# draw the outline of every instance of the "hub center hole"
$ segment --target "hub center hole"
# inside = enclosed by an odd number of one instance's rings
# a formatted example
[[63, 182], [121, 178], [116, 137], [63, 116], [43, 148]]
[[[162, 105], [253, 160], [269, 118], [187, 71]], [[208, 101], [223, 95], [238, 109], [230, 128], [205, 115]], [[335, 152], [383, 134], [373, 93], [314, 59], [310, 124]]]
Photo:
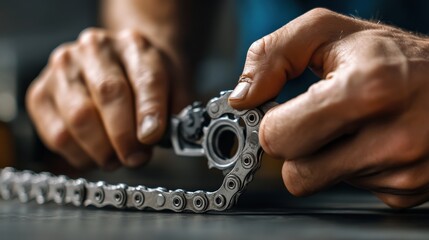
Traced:
[[238, 143], [239, 140], [236, 134], [233, 130], [227, 128], [219, 131], [218, 136], [216, 139], [217, 140], [216, 147], [216, 152], [219, 157], [224, 160], [226, 160], [230, 159], [234, 157], [238, 150], [239, 142]]

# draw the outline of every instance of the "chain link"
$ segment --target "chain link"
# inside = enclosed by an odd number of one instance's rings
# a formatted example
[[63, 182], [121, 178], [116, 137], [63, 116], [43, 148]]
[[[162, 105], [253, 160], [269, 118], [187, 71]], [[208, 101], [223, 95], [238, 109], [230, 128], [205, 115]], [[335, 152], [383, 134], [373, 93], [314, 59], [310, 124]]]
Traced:
[[[198, 151], [208, 157], [210, 167], [217, 167], [224, 171], [225, 177], [219, 189], [213, 192], [203, 191], [168, 190], [164, 188], [149, 188], [145, 186], [128, 186], [124, 184], [111, 185], [104, 182], [90, 182], [83, 179], [70, 179], [65, 176], [55, 176], [49, 173], [36, 173], [29, 171], [18, 171], [12, 168], [0, 169], [0, 197], [6, 200], [17, 198], [22, 202], [34, 200], [41, 205], [47, 202], [54, 202], [58, 204], [72, 204], [76, 206], [87, 206], [91, 205], [100, 208], [107, 206], [112, 206], [116, 208], [132, 208], [140, 210], [149, 208], [155, 210], [169, 210], [177, 212], [194, 212], [199, 213], [209, 211], [223, 211], [233, 206], [242, 192], [253, 178], [255, 171], [260, 167], [262, 152], [258, 139], [259, 124], [266, 111], [274, 105], [270, 102], [256, 109], [241, 111], [234, 110], [229, 106], [227, 101], [230, 91], [222, 92], [220, 97], [213, 98], [203, 110], [207, 112], [211, 122], [203, 128], [194, 128], [200, 131], [204, 129], [204, 135], [194, 143], [203, 143]], [[243, 129], [243, 134], [239, 136], [240, 146], [235, 155], [229, 159], [228, 165], [219, 165], [219, 159], [224, 159], [213, 148], [220, 139], [214, 139], [213, 134], [206, 134], [217, 130], [222, 123], [214, 124], [220, 120], [224, 121], [228, 130], [239, 132]], [[187, 153], [182, 149], [176, 149], [180, 144], [177, 134], [173, 134], [171, 139], [174, 143], [176, 153]], [[238, 124], [244, 122], [244, 127]], [[198, 135], [198, 133], [193, 133], [193, 137]], [[213, 126], [218, 127], [213, 130]]]

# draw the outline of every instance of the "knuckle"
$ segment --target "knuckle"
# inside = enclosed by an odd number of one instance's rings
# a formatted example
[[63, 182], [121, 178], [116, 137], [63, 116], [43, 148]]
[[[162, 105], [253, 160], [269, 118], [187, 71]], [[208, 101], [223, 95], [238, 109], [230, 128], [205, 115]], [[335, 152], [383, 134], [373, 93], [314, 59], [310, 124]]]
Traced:
[[133, 45], [139, 47], [137, 48], [143, 49], [149, 45], [149, 43], [148, 39], [143, 36], [140, 32], [134, 29], [127, 29], [120, 32], [119, 36], [126, 42], [132, 43]]
[[284, 71], [283, 67], [281, 70], [280, 70], [279, 65], [280, 62], [285, 65], [291, 75], [297, 75], [296, 71], [287, 56], [282, 54], [283, 50], [284, 44], [283, 42], [285, 38], [281, 32], [288, 31], [287, 27], [283, 28], [265, 36], [252, 43], [247, 52], [246, 59], [246, 64], [245, 69], [243, 73], [245, 74], [253, 75], [255, 70], [254, 68], [258, 68], [262, 71], [274, 71], [270, 68], [273, 68], [278, 71]]
[[47, 143], [48, 148], [49, 148], [54, 151], [58, 152], [62, 152], [65, 148], [67, 148], [71, 141], [72, 141], [72, 137], [70, 133], [67, 129], [65, 125], [60, 125], [62, 126], [57, 127], [52, 131], [50, 136], [48, 136], [49, 138], [46, 143]]
[[99, 83], [95, 85], [95, 91], [97, 98], [101, 104], [107, 104], [112, 102], [116, 100], [122, 99], [126, 96], [128, 88], [126, 82], [116, 77], [109, 77], [104, 80], [97, 82]]
[[394, 135], [390, 137], [390, 142], [388, 146], [392, 155], [391, 158], [399, 164], [406, 164], [411, 163], [421, 158], [424, 154], [425, 148], [423, 144], [419, 144], [415, 136], [410, 132], [406, 130], [402, 130], [400, 131], [396, 131]]
[[50, 58], [51, 63], [55, 66], [65, 66], [70, 62], [71, 58], [71, 48], [72, 48], [70, 44], [65, 44], [61, 45], [55, 49], [54, 50], [51, 55]]
[[278, 151], [277, 151], [275, 146], [277, 141], [273, 141], [273, 135], [276, 133], [275, 128], [275, 122], [274, 124], [272, 120], [271, 122], [272, 117], [272, 113], [271, 111], [266, 114], [262, 120], [260, 125], [259, 136], [259, 140], [262, 147], [267, 154], [271, 156], [275, 156], [279, 155]]
[[119, 163], [115, 157], [114, 158], [115, 154], [113, 150], [110, 146], [102, 145], [98, 144], [99, 148], [96, 148], [92, 149], [97, 151], [98, 152], [93, 152], [93, 157], [95, 161], [96, 164], [100, 167], [106, 170], [111, 170], [115, 169], [119, 167]]
[[404, 196], [394, 195], [390, 195], [385, 197], [384, 198], [383, 196], [382, 201], [390, 207], [396, 209], [403, 209], [412, 207], [416, 205], [416, 203], [413, 198], [412, 196]]
[[79, 36], [79, 43], [85, 46], [91, 47], [96, 46], [97, 46], [106, 42], [108, 37], [106, 32], [103, 30], [96, 28], [87, 28], [89, 29], [85, 29]]
[[383, 109], [387, 106], [388, 106], [391, 101], [392, 96], [390, 95], [388, 90], [389, 86], [386, 83], [388, 82], [383, 78], [373, 78], [365, 84], [365, 86], [361, 93], [361, 95], [362, 103], [367, 106], [372, 110], [370, 111], [378, 111]]
[[96, 164], [100, 167], [105, 169], [109, 169], [112, 165], [112, 159], [105, 157], [98, 157], [100, 158], [96, 159]]
[[[301, 150], [299, 145], [293, 144], [293, 140], [288, 137], [292, 136], [290, 127], [289, 126], [282, 124], [287, 121], [287, 117], [276, 113], [280, 113], [273, 108], [264, 116], [261, 122], [259, 132], [259, 140], [262, 147], [267, 154], [273, 157], [278, 158], [282, 158], [290, 160], [299, 157]], [[288, 144], [287, 148], [283, 147]]]
[[306, 196], [306, 191], [299, 185], [294, 182], [289, 176], [288, 178], [284, 178], [284, 183], [289, 193], [293, 195], [294, 196], [299, 197]]
[[303, 15], [302, 18], [318, 22], [323, 22], [328, 18], [330, 18], [336, 14], [336, 13], [332, 11], [325, 8], [322, 8], [318, 7], [320, 8], [315, 8], [311, 10], [310, 10]]
[[406, 91], [401, 81], [396, 73], [397, 69], [397, 66], [390, 66], [383, 63], [374, 63], [357, 73], [364, 77], [362, 77], [359, 89], [359, 99], [366, 108], [369, 113], [375, 113], [381, 111], [386, 111], [392, 109], [397, 109], [401, 104], [403, 98], [404, 98]]
[[301, 184], [291, 177], [283, 177], [284, 183], [289, 193], [297, 197], [301, 197], [309, 195], [309, 194], [305, 188]]
[[405, 172], [407, 173], [403, 173], [395, 177], [394, 182], [392, 187], [395, 189], [406, 192], [414, 192], [422, 187], [423, 187], [420, 182], [416, 179], [416, 175], [411, 172]]
[[299, 197], [310, 195], [313, 191], [311, 189], [309, 185], [309, 180], [308, 174], [312, 174], [310, 172], [306, 173], [302, 172], [304, 171], [298, 167], [295, 162], [291, 161], [285, 161], [283, 165], [282, 171], [282, 175], [284, 183], [284, 184], [289, 192], [293, 195]]
[[86, 125], [91, 119], [94, 115], [95, 111], [96, 111], [94, 105], [90, 103], [83, 103], [69, 110], [68, 113], [69, 114], [68, 119], [69, 123], [72, 128], [80, 128]]
[[27, 90], [26, 99], [26, 104], [28, 108], [32, 109], [35, 103], [37, 104], [38, 103], [47, 97], [47, 92], [45, 88], [45, 84], [43, 84], [43, 80], [39, 78], [33, 81]]
[[143, 121], [143, 118], [148, 116], [153, 117], [153, 120], [157, 119], [158, 120], [163, 120], [163, 119], [165, 115], [165, 111], [167, 107], [167, 105], [164, 101], [154, 97], [144, 99], [140, 99], [137, 108], [138, 116], [139, 114]]
[[161, 89], [166, 87], [165, 85], [167, 81], [167, 77], [164, 71], [154, 69], [146, 68], [140, 68], [135, 74], [135, 84], [137, 89]]
[[264, 58], [267, 54], [269, 49], [271, 49], [274, 44], [277, 38], [277, 33], [275, 32], [261, 38], [256, 41], [252, 43], [248, 50], [247, 57], [248, 60], [259, 60]]
[[74, 159], [70, 157], [68, 158], [66, 157], [69, 164], [74, 168], [78, 170], [86, 170], [90, 169], [93, 165], [90, 159], [83, 160], [81, 159]]

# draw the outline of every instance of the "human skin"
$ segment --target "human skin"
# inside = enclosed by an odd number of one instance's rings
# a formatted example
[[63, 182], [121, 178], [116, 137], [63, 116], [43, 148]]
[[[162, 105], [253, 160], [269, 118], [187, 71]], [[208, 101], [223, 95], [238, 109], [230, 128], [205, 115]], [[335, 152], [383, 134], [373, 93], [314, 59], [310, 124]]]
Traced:
[[168, 0], [126, 0], [122, 1], [106, 0], [103, 4], [103, 17], [106, 29], [89, 28], [83, 31], [76, 41], [62, 45], [54, 50], [45, 69], [32, 83], [27, 93], [26, 100], [28, 111], [41, 138], [49, 149], [61, 155], [77, 168], [85, 168], [97, 165], [108, 170], [113, 170], [122, 165], [129, 167], [140, 166], [151, 157], [151, 145], [159, 140], [164, 133], [170, 112], [176, 112], [190, 102], [191, 83], [187, 56], [185, 46], [187, 39], [185, 33], [189, 31], [187, 20], [180, 9], [189, 5], [190, 1], [179, 2]]
[[[275, 32], [255, 42], [250, 48], [240, 82], [231, 96], [229, 103], [237, 109], [253, 108], [276, 96], [286, 81], [299, 75], [309, 66], [322, 80], [315, 84], [305, 93], [271, 110], [263, 119], [260, 130], [260, 141], [266, 153], [284, 160], [282, 174], [287, 189], [296, 196], [309, 195], [341, 181], [372, 191], [385, 203], [396, 208], [412, 207], [428, 200], [429, 192], [428, 130], [425, 126], [429, 101], [429, 87], [426, 81], [428, 69], [428, 42], [426, 38], [414, 35], [393, 27], [351, 18], [323, 9], [315, 9], [294, 20]], [[139, 166], [150, 158], [151, 147], [164, 133], [167, 116], [172, 109], [179, 109], [189, 101], [186, 97], [188, 67], [182, 43], [186, 42], [183, 38], [184, 24], [178, 14], [179, 2], [165, 0], [159, 5], [157, 0], [142, 1], [128, 0], [118, 5], [112, 0], [106, 2], [106, 12], [111, 11], [106, 20], [107, 29], [90, 29], [83, 32], [77, 41], [61, 46], [54, 51], [45, 69], [29, 88], [27, 96], [27, 108], [40, 136], [49, 148], [65, 157], [72, 165], [82, 168], [96, 164], [106, 169], [114, 169], [121, 165], [132, 167]]]
[[285, 185], [290, 192], [297, 196], [309, 195], [342, 181], [370, 191], [388, 205], [395, 208], [407, 208], [426, 202], [429, 198], [429, 128], [427, 124], [429, 116], [429, 43], [426, 37], [418, 36], [390, 26], [344, 16], [325, 9], [314, 9], [292, 21], [276, 31], [254, 42], [249, 49], [243, 72], [238, 84], [228, 100], [231, 106], [238, 109], [246, 109], [255, 107], [277, 96], [285, 82], [299, 76], [308, 66], [321, 79], [304, 93], [289, 101], [282, 103], [267, 113], [261, 123], [259, 139], [263, 148], [267, 154], [284, 160], [282, 175]]

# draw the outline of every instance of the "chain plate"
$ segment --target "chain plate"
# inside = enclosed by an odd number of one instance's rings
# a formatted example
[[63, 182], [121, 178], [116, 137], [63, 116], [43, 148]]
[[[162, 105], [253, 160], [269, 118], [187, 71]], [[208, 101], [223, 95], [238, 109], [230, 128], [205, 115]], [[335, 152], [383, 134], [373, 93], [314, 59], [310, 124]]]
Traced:
[[[34, 200], [38, 203], [54, 202], [58, 204], [72, 204], [76, 206], [94, 206], [100, 208], [107, 206], [112, 206], [116, 208], [132, 208], [140, 210], [149, 208], [155, 210], [170, 210], [176, 212], [191, 212], [222, 211], [232, 207], [248, 184], [253, 178], [255, 171], [261, 166], [262, 150], [259, 143], [258, 136], [259, 125], [263, 116], [275, 103], [271, 102], [255, 109], [240, 111], [231, 108], [227, 102], [231, 91], [227, 91], [209, 101], [205, 108], [200, 104], [194, 104], [184, 109], [181, 114], [172, 118], [172, 126], [171, 141], [176, 154], [188, 156], [207, 156], [209, 167], [214, 167], [224, 171], [225, 176], [220, 187], [215, 192], [202, 191], [168, 190], [164, 188], [149, 188], [145, 186], [128, 186], [124, 184], [118, 184], [114, 185], [103, 182], [90, 182], [84, 179], [70, 179], [65, 176], [55, 176], [49, 173], [36, 173], [29, 171], [18, 171], [12, 168], [0, 169], [0, 197], [6, 200], [17, 198], [22, 202]], [[221, 134], [228, 131], [236, 135], [238, 142], [238, 147], [234, 155], [226, 158], [219, 150], [219, 142], [223, 141]], [[192, 129], [199, 132], [180, 133], [181, 129]], [[186, 123], [188, 127], [182, 128], [181, 123]], [[200, 125], [190, 126], [194, 122]], [[189, 135], [191, 139], [183, 139]]]

